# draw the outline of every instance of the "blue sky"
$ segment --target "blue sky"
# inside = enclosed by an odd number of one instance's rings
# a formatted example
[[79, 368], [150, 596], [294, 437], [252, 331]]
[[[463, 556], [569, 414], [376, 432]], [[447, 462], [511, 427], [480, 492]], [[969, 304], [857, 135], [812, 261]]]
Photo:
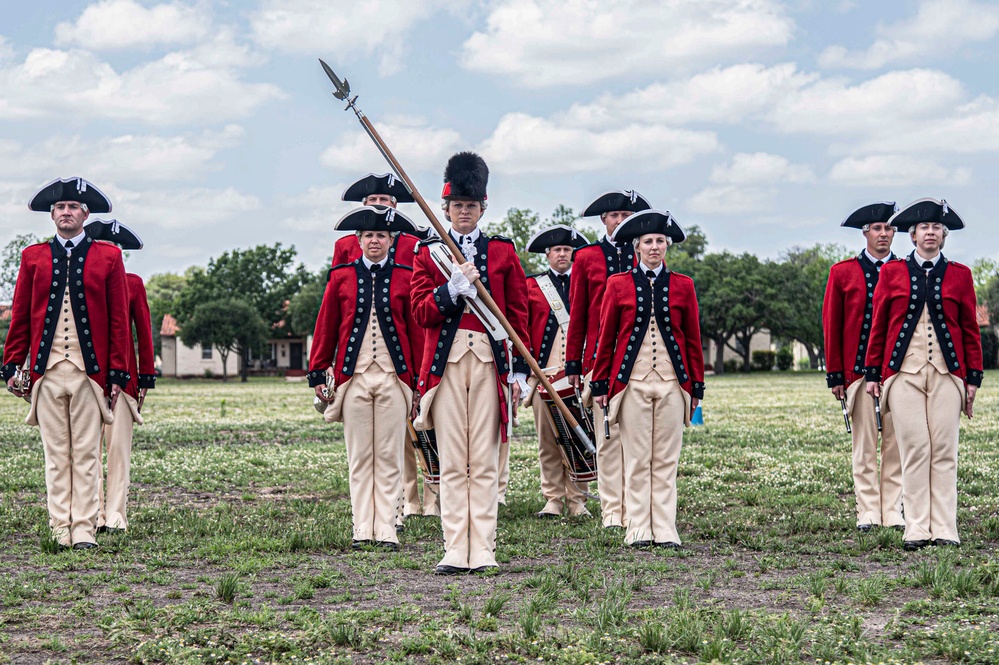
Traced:
[[[370, 116], [427, 199], [437, 201], [446, 157], [460, 149], [479, 150], [491, 167], [489, 222], [511, 207], [531, 208], [546, 217], [560, 202], [578, 211], [603, 190], [634, 188], [686, 225], [697, 224], [709, 235], [710, 247], [773, 256], [794, 245], [834, 242], [860, 249], [860, 236], [837, 225], [853, 207], [876, 200], [907, 201], [924, 196], [945, 197], [970, 227], [950, 237], [945, 253], [953, 259], [999, 258], [999, 232], [991, 218], [999, 164], [998, 3], [969, 0], [917, 0], [889, 2], [820, 2], [816, 0], [448, 0], [258, 0], [254, 2], [101, 0], [6, 4], [0, 48], [0, 243], [26, 231], [50, 235], [52, 220], [25, 207], [30, 194], [54, 177], [83, 175], [112, 197], [115, 217], [140, 232], [147, 248], [130, 256], [128, 269], [145, 277], [202, 263], [228, 249], [278, 241], [295, 246], [308, 266], [319, 269], [335, 242], [331, 226], [350, 206], [338, 200], [345, 185], [367, 172], [388, 169], [351, 114], [343, 112], [315, 59], [322, 57], [349, 80], [363, 110]], [[899, 236], [894, 250], [908, 252], [908, 238]], [[422, 223], [418, 208], [405, 211]]]

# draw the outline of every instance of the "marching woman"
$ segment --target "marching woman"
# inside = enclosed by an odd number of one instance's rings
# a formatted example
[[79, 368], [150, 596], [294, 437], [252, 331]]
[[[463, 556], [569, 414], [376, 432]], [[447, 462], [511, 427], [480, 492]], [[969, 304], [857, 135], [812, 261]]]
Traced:
[[915, 249], [905, 260], [884, 264], [875, 292], [872, 331], [866, 358], [867, 391], [894, 415], [893, 419], [901, 460], [905, 520], [904, 549], [915, 550], [931, 545], [960, 545], [957, 527], [957, 462], [960, 412], [972, 418], [974, 398], [983, 378], [981, 337], [976, 315], [976, 297], [970, 268], [947, 260], [941, 253], [948, 231], [964, 228], [962, 219], [943, 200], [920, 199], [895, 214], [889, 222], [899, 230], [908, 232]]
[[[353, 210], [337, 223], [337, 230], [356, 230], [363, 255], [351, 262], [333, 267], [316, 324], [310, 361], [309, 382], [322, 402], [330, 402], [324, 415], [327, 422], [343, 421], [348, 457], [354, 549], [373, 544], [391, 551], [399, 548], [396, 528], [397, 508], [402, 490], [403, 449], [399, 444], [412, 409], [415, 382], [422, 352], [423, 331], [414, 321], [410, 304], [411, 267], [395, 263], [388, 254], [397, 234], [415, 230], [411, 221], [392, 207], [368, 206]], [[333, 395], [325, 391], [329, 371], [334, 376]]]
[[592, 385], [595, 404], [607, 410], [610, 424], [619, 424], [627, 483], [625, 506], [627, 518], [625, 541], [629, 546], [680, 548], [680, 539], [676, 529], [676, 478], [683, 431], [704, 392], [704, 372], [697, 299], [692, 278], [670, 271], [663, 262], [668, 245], [685, 240], [685, 233], [667, 212], [648, 210], [630, 216], [614, 231], [615, 242], [632, 241], [640, 261], [633, 270], [609, 277], [601, 311], [600, 333]]

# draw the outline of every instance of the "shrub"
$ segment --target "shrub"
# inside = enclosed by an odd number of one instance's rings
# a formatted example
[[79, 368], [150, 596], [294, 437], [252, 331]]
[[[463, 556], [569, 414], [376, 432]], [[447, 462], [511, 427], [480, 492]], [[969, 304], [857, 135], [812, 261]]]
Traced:
[[803, 358], [798, 361], [798, 369], [804, 371], [811, 370], [811, 361], [807, 358]]
[[737, 372], [741, 369], [742, 364], [740, 360], [736, 359], [729, 359], [724, 361], [723, 365], [725, 374], [729, 374]]
[[981, 329], [981, 338], [983, 354], [983, 369], [996, 369], [999, 365], [999, 336], [993, 328], [988, 326], [983, 326]]
[[792, 368], [794, 361], [793, 353], [789, 347], [783, 347], [776, 353], [776, 362], [777, 368], [781, 371], [786, 371]]
[[752, 352], [751, 359], [751, 369], [754, 371], [771, 371], [774, 366], [776, 358], [776, 353], [769, 350], [758, 350]]

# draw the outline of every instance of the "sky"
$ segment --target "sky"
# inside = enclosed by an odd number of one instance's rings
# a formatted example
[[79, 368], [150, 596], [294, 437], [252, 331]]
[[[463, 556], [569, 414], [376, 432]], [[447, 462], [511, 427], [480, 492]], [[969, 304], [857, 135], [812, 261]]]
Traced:
[[[141, 234], [146, 249], [129, 255], [127, 269], [144, 277], [204, 264], [226, 250], [278, 242], [295, 247], [306, 266], [319, 270], [332, 252], [334, 223], [353, 205], [339, 200], [345, 186], [367, 173], [389, 170], [351, 112], [344, 112], [316, 59], [321, 57], [349, 82], [359, 104], [435, 210], [447, 158], [458, 150], [477, 150], [490, 166], [488, 224], [515, 206], [547, 216], [561, 203], [579, 212], [601, 192], [633, 188], [684, 225], [700, 225], [712, 251], [730, 250], [774, 257], [792, 247], [836, 242], [860, 251], [862, 236], [838, 225], [851, 210], [868, 202], [944, 198], [969, 226], [949, 237], [945, 255], [968, 264], [980, 256], [999, 260], [999, 229], [991, 218], [999, 174], [999, 2], [979, 0], [898, 0], [891, 2], [795, 0], [310, 0], [125, 0], [21, 2], [2, 0], [5, 20], [0, 28], [0, 245], [19, 233], [53, 234], [51, 218], [26, 209], [31, 194], [56, 177], [84, 176], [110, 196], [115, 217]], [[415, 204], [399, 208], [423, 225], [427, 224]], [[911, 250], [908, 238], [899, 234], [893, 247], [898, 254]]]

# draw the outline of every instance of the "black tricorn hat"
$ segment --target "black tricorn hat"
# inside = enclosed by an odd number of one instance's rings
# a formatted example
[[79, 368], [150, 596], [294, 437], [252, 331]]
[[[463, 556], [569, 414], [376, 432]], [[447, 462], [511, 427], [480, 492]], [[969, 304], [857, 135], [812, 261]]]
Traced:
[[907, 231], [913, 226], [923, 222], [939, 223], [949, 230], [956, 230], [965, 228], [965, 224], [958, 214], [950, 208], [946, 200], [927, 197], [911, 202], [893, 215], [889, 221], [891, 225], [902, 231]]
[[376, 205], [357, 208], [349, 212], [334, 225], [334, 230], [345, 231], [379, 231], [416, 233], [416, 226], [409, 218], [392, 207]]
[[342, 200], [362, 202], [368, 196], [376, 194], [382, 194], [394, 197], [397, 203], [409, 203], [414, 202], [414, 198], [407, 189], [403, 181], [391, 173], [379, 174], [370, 173], [353, 183], [343, 192]]
[[74, 201], [86, 204], [90, 213], [102, 214], [111, 212], [112, 206], [110, 201], [98, 188], [88, 181], [79, 177], [56, 179], [42, 187], [31, 199], [28, 204], [30, 211], [50, 212], [53, 205], [60, 201]]
[[631, 215], [617, 226], [612, 235], [613, 242], [626, 242], [650, 233], [666, 235], [674, 244], [682, 242], [687, 238], [685, 232], [679, 225], [669, 212], [648, 209]]
[[647, 210], [652, 208], [651, 204], [640, 194], [633, 190], [616, 190], [604, 193], [591, 202], [582, 213], [581, 217], [597, 216], [607, 212], [622, 210], [637, 212]]
[[449, 160], [444, 171], [444, 185], [442, 193], [442, 199], [462, 199], [483, 201], [487, 199], [486, 195], [489, 170], [483, 159], [476, 153], [465, 151], [454, 154]]
[[538, 253], [543, 253], [548, 249], [555, 246], [569, 246], [577, 248], [587, 244], [586, 238], [578, 231], [568, 226], [559, 224], [542, 229], [529, 239], [526, 246], [527, 252]]
[[865, 225], [879, 223], [886, 223], [898, 209], [896, 202], [879, 202], [863, 206], [850, 213], [843, 221], [840, 226], [844, 227], [862, 229]]
[[136, 233], [126, 226], [114, 219], [108, 220], [95, 220], [87, 223], [84, 227], [85, 232], [91, 239], [107, 241], [116, 244], [123, 250], [133, 251], [143, 249], [143, 243]]

